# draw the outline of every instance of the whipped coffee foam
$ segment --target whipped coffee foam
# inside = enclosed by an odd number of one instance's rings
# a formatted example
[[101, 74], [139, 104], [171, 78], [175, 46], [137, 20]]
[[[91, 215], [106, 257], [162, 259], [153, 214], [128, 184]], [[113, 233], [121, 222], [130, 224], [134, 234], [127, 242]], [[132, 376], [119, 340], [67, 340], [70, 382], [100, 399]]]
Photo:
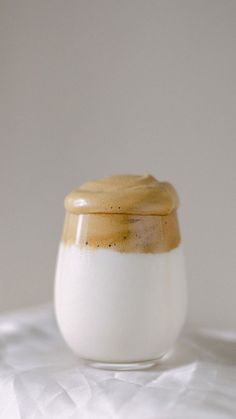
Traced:
[[103, 179], [83, 184], [78, 190], [71, 193], [65, 199], [66, 214], [63, 235], [64, 244], [69, 245], [73, 244], [83, 248], [93, 249], [104, 248], [111, 249], [118, 252], [135, 253], [159, 253], [168, 251], [178, 246], [180, 242], [180, 236], [176, 211], [178, 204], [177, 194], [172, 185], [166, 182], [160, 182], [150, 175], [140, 176], [133, 176], [113, 176]]
[[163, 216], [136, 215], [118, 214], [78, 214], [67, 213], [65, 219], [63, 234], [63, 240], [65, 245], [69, 245], [74, 244], [81, 248], [94, 249], [104, 248], [111, 249], [118, 252], [135, 253], [159, 253], [167, 251], [177, 247], [180, 242], [180, 236], [176, 210], [170, 214]]
[[178, 198], [177, 193], [172, 185], [167, 182], [161, 182], [150, 175], [139, 176], [137, 175], [122, 175], [118, 176], [113, 176], [98, 180], [84, 183], [79, 189], [69, 194], [65, 200], [65, 206], [68, 212], [79, 214], [102, 213], [121, 214], [150, 215], [165, 215], [170, 213], [178, 207]]

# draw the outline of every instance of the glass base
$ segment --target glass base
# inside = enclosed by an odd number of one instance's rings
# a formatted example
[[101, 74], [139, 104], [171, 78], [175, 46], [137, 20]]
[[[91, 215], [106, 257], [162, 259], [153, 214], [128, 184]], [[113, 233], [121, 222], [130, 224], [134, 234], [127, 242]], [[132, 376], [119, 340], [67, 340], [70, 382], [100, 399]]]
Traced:
[[88, 360], [84, 360], [85, 363], [90, 367], [106, 370], [125, 371], [139, 370], [146, 369], [150, 368], [156, 364], [164, 355], [157, 358], [157, 359], [145, 361], [126, 363], [115, 363], [99, 362]]

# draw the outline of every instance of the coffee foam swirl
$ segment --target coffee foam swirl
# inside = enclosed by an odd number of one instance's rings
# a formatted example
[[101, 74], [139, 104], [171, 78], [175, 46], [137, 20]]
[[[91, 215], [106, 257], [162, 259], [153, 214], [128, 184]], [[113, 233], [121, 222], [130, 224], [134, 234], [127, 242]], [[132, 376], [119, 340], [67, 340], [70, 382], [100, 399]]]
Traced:
[[70, 193], [65, 200], [65, 207], [68, 212], [75, 214], [122, 214], [145, 215], [165, 215], [169, 214], [178, 207], [179, 202], [176, 190], [169, 182], [161, 182], [150, 175], [139, 176], [137, 175], [121, 175], [108, 177], [103, 179], [84, 183], [79, 189]]

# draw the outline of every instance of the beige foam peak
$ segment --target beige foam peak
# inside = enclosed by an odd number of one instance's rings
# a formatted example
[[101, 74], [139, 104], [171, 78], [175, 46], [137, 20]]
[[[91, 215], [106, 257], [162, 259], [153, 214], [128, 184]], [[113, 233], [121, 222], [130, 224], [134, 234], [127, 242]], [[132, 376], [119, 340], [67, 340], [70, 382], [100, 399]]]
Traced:
[[178, 207], [179, 202], [177, 193], [173, 186], [167, 182], [160, 182], [151, 175], [147, 174], [142, 176], [136, 175], [121, 175], [108, 177], [98, 180], [87, 182], [81, 185], [80, 188], [70, 193], [65, 199], [65, 207], [67, 211], [76, 214], [124, 214], [147, 215], [165, 215], [169, 214]]

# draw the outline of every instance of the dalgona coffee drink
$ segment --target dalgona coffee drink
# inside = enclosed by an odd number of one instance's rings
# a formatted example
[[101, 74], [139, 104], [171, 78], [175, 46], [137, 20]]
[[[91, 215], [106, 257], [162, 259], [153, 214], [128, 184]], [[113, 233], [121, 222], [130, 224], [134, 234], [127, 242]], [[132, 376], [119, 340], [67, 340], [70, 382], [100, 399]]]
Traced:
[[58, 259], [55, 290], [55, 304], [58, 323], [66, 342], [78, 356], [97, 366], [114, 366], [119, 369], [148, 365], [163, 356], [173, 344], [183, 325], [186, 309], [186, 288], [184, 258], [177, 217], [177, 209], [180, 201], [174, 188], [169, 182], [160, 182], [150, 175], [138, 176], [113, 176], [81, 185], [77, 190], [66, 196], [65, 203], [66, 215]]

